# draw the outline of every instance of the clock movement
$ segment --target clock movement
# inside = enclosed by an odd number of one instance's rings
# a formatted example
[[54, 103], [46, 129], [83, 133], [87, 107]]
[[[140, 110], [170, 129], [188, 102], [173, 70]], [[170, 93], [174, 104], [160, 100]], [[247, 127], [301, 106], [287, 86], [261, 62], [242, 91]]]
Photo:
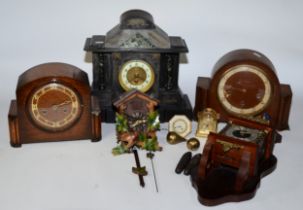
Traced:
[[101, 120], [99, 104], [96, 98], [91, 95], [87, 74], [83, 71], [72, 65], [61, 63], [47, 63], [33, 67], [20, 75], [17, 86], [16, 95], [16, 100], [11, 101], [10, 109], [8, 114], [11, 142], [11, 146], [18, 147], [24, 143], [84, 139], [90, 139], [93, 141], [99, 141], [101, 138]]
[[284, 84], [280, 84], [274, 66], [268, 58], [262, 54], [252, 50], [242, 49], [230, 52], [223, 56], [216, 64], [213, 69], [212, 78], [199, 77], [197, 82], [195, 106], [194, 110], [195, 116], [200, 111], [208, 107], [213, 109], [220, 114], [220, 121], [226, 121], [229, 116], [242, 117], [266, 118], [272, 127], [280, 130], [289, 129], [288, 121], [292, 97], [291, 86]]
[[178, 78], [180, 54], [188, 52], [188, 50], [185, 42], [181, 37], [169, 36], [153, 22], [153, 17], [148, 13], [141, 10], [130, 10], [121, 15], [120, 23], [107, 33], [106, 36], [97, 35], [87, 39], [84, 48], [87, 52], [92, 52], [93, 72], [93, 76], [92, 91], [100, 100], [103, 121], [108, 122], [115, 122], [115, 112], [112, 105], [113, 101], [125, 92], [136, 89], [150, 96], [159, 100], [159, 112], [161, 122], [166, 122], [173, 116], [177, 114], [183, 114], [192, 120], [192, 108], [188, 97], [182, 93], [178, 85]]
[[191, 172], [193, 186], [197, 189], [199, 201], [205, 205], [217, 205], [226, 202], [232, 202], [250, 199], [254, 196], [262, 177], [272, 172], [276, 166], [277, 160], [273, 153], [274, 144], [281, 141], [281, 135], [267, 125], [258, 122], [242, 119], [230, 118], [228, 124], [217, 134], [211, 132], [208, 136], [200, 161], [196, 169]]

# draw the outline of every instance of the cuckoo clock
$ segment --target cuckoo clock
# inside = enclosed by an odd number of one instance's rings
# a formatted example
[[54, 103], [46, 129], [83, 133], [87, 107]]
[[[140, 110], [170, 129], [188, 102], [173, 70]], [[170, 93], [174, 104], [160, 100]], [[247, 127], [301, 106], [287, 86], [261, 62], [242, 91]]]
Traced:
[[72, 65], [61, 63], [46, 63], [34, 67], [26, 71], [19, 78], [16, 93], [16, 100], [11, 101], [10, 109], [8, 114], [11, 142], [11, 146], [18, 147], [25, 143], [30, 143], [85, 139], [90, 139], [93, 141], [99, 141], [101, 138], [101, 121], [99, 104], [94, 96], [91, 96], [91, 91], [88, 80], [87, 74], [83, 71]]
[[153, 18], [149, 13], [139, 10], [130, 10], [121, 15], [120, 23], [107, 33], [106, 36], [97, 35], [87, 39], [84, 48], [87, 52], [92, 52], [93, 72], [93, 79], [92, 88], [93, 94], [99, 97], [102, 111], [102, 119], [106, 122], [114, 122], [115, 118], [115, 112], [112, 106], [113, 99], [118, 97], [125, 92], [136, 89], [149, 95], [150, 96], [159, 100], [159, 108], [160, 120], [164, 122], [169, 120], [173, 116], [177, 114], [183, 114], [192, 120], [192, 110], [190, 102], [186, 94], [184, 96], [179, 88], [178, 81], [179, 63], [180, 53], [186, 53], [188, 50], [185, 42], [181, 37], [169, 36], [160, 28], [154, 23]]
[[161, 150], [161, 147], [158, 145], [156, 133], [160, 126], [158, 114], [156, 108], [158, 104], [158, 100], [151, 98], [147, 95], [137, 90], [132, 90], [132, 91], [122, 94], [118, 100], [114, 102], [114, 106], [117, 110], [116, 117], [116, 121], [117, 135], [118, 141], [122, 144], [112, 151], [115, 155], [118, 147], [120, 151], [127, 151], [134, 146], [136, 146], [142, 149], [150, 150], [152, 151]]
[[229, 116], [248, 118], [263, 118], [267, 119], [272, 127], [281, 130], [289, 128], [288, 121], [292, 97], [291, 86], [280, 83], [272, 63], [267, 57], [260, 53], [252, 50], [243, 49], [230, 52], [223, 56], [214, 66], [211, 78], [199, 77], [197, 81], [195, 107], [194, 111], [195, 115], [204, 109], [210, 107], [220, 114], [220, 121], [226, 121]]
[[156, 179], [154, 172], [155, 171], [153, 161], [154, 154], [153, 152], [162, 150], [162, 147], [160, 147], [158, 142], [156, 132], [160, 129], [160, 125], [158, 113], [156, 109], [159, 103], [157, 99], [154, 99], [147, 95], [139, 91], [134, 89], [121, 95], [119, 99], [114, 102], [114, 106], [117, 110], [116, 115], [116, 124], [117, 138], [119, 145], [112, 149], [112, 153], [115, 155], [119, 155], [125, 153], [133, 152], [136, 162], [136, 167], [132, 168], [133, 173], [137, 174], [139, 177], [140, 184], [143, 188], [145, 185], [143, 176], [147, 175], [146, 167], [141, 167], [139, 157], [136, 148], [142, 149], [148, 151], [146, 157], [151, 160], [156, 190], [158, 193], [158, 187]]

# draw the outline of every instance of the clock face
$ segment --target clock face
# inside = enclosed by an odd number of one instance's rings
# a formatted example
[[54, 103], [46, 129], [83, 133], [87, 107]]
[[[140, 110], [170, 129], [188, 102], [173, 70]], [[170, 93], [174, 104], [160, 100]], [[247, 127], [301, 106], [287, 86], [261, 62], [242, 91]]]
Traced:
[[131, 116], [127, 116], [128, 125], [130, 129], [130, 130], [134, 131], [143, 132], [147, 130], [147, 116], [144, 114], [140, 112], [136, 112], [135, 110]]
[[218, 84], [217, 92], [219, 100], [226, 111], [233, 114], [245, 116], [258, 114], [266, 108], [270, 101], [272, 92], [271, 84], [269, 80], [260, 68], [250, 65], [239, 65], [228, 69], [221, 79]]
[[50, 83], [36, 90], [30, 99], [29, 108], [29, 112], [31, 117], [38, 126], [50, 131], [58, 131], [63, 130], [67, 128], [73, 124], [79, 117], [81, 113], [81, 108], [80, 101], [77, 95], [73, 90], [66, 86], [61, 84], [55, 83]]
[[122, 88], [127, 91], [134, 89], [140, 90], [142, 92], [146, 92], [151, 88], [154, 83], [155, 79], [155, 76], [154, 71], [150, 65], [144, 61], [140, 60], [130, 60], [124, 64], [120, 70], [119, 75], [119, 82]]
[[214, 110], [210, 108], [207, 108], [202, 111], [204, 112], [198, 112], [198, 125], [196, 135], [198, 137], [207, 137], [210, 132], [216, 132], [217, 128], [217, 114]]
[[192, 128], [191, 121], [184, 115], [175, 115], [169, 122], [169, 131], [171, 131], [175, 132], [181, 136], [184, 137], [188, 135], [191, 132]]

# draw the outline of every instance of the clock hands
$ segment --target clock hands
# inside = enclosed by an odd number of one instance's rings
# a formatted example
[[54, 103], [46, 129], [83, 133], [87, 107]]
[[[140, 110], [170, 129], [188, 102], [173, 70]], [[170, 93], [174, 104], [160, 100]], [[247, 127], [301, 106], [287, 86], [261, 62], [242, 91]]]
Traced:
[[245, 88], [239, 88], [231, 86], [228, 86], [224, 92], [227, 98], [232, 94], [229, 92], [233, 91], [237, 91], [241, 93], [247, 93], [247, 89]]
[[[67, 100], [59, 104], [55, 104], [51, 106], [51, 109], [55, 111], [56, 111], [61, 107], [65, 105], [67, 105], [73, 102], [69, 100]], [[49, 109], [50, 108], [37, 108], [45, 115], [46, 115]]]
[[185, 127], [181, 125], [176, 125], [178, 126], [174, 126], [174, 129], [181, 129], [182, 131], [186, 129]]
[[133, 123], [128, 126], [131, 128], [133, 128], [139, 125], [147, 122], [148, 121], [143, 119], [141, 120], [137, 120]]
[[73, 101], [67, 100], [59, 104], [52, 105], [52, 109], [56, 111], [59, 107], [66, 105], [71, 103]]

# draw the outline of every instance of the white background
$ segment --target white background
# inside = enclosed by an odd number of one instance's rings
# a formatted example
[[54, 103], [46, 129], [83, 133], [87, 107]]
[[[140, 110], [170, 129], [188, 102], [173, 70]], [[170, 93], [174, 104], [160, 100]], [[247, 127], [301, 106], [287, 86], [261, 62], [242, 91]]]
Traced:
[[[263, 179], [255, 197], [251, 200], [239, 203], [229, 203], [218, 206], [212, 209], [282, 209], [302, 209], [303, 184], [302, 179], [303, 168], [302, 157], [303, 137], [302, 133], [303, 63], [303, 3], [299, 0], [182, 0], [154, 0], [148, 1], [130, 0], [126, 1], [110, 0], [90, 0], [82, 1], [54, 0], [50, 1], [32, 0], [23, 1], [11, 0], [0, 0], [0, 67], [1, 71], [0, 84], [0, 209], [6, 210], [31, 209], [144, 209], [197, 209], [205, 208], [198, 202], [196, 192], [191, 186], [188, 177], [174, 174], [174, 169], [180, 157], [186, 150], [185, 144], [170, 146], [165, 141], [166, 130], [159, 132], [160, 143], [164, 146], [164, 151], [156, 154], [155, 164], [160, 192], [156, 194], [152, 175], [145, 177], [146, 186], [143, 190], [139, 185], [137, 177], [130, 172], [135, 163], [132, 154], [113, 158], [111, 150], [116, 144], [113, 124], [103, 124], [103, 138], [101, 142], [79, 141], [22, 145], [19, 149], [10, 148], [7, 116], [10, 100], [15, 98], [15, 89], [19, 75], [26, 70], [38, 64], [53, 61], [70, 63], [86, 71], [91, 79], [92, 65], [85, 61], [84, 43], [86, 38], [95, 35], [103, 35], [119, 22], [120, 15], [127, 10], [136, 8], [146, 10], [152, 14], [156, 24], [170, 35], [183, 37], [186, 41], [190, 52], [186, 55], [189, 63], [180, 65], [180, 76], [179, 83], [182, 90], [189, 95], [192, 105], [194, 103], [196, 76], [209, 76], [214, 63], [224, 54], [234, 49], [247, 48], [258, 50], [271, 59], [275, 66], [281, 82], [291, 84], [293, 92], [293, 101], [290, 119], [291, 131], [283, 131], [283, 144], [277, 144], [274, 152], [278, 159], [277, 169], [271, 174]], [[151, 173], [151, 165], [144, 152], [140, 152], [141, 161]], [[161, 128], [166, 128], [168, 124], [163, 124]]]

